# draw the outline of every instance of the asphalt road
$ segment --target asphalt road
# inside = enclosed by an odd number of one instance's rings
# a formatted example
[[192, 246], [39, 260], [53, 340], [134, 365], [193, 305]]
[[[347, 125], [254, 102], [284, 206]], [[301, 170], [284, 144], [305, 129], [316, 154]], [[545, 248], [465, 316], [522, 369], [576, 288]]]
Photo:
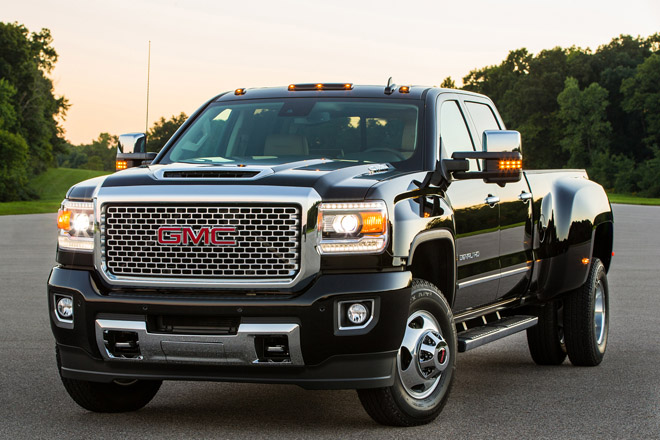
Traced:
[[144, 409], [131, 414], [107, 415], [90, 413], [74, 405], [61, 384], [55, 367], [54, 340], [49, 329], [45, 284], [54, 259], [55, 215], [3, 216], [0, 221], [0, 439], [29, 438], [313, 438], [569, 438], [660, 438], [660, 294], [656, 278], [660, 273], [660, 207], [615, 206], [615, 255], [609, 276], [611, 317], [608, 347], [604, 362], [596, 368], [575, 368], [567, 361], [559, 367], [537, 367], [529, 356], [524, 334], [519, 334], [458, 356], [456, 385], [444, 411], [434, 424], [404, 429], [380, 427], [366, 415], [354, 391], [305, 391], [294, 386], [181, 382], [165, 382], [156, 398]]

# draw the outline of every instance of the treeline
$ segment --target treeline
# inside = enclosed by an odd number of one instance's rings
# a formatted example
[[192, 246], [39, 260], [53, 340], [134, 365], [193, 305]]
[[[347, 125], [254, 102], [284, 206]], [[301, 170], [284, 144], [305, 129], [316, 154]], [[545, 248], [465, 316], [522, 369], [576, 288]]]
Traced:
[[[107, 133], [101, 133], [97, 139], [88, 144], [75, 145], [67, 144], [61, 153], [57, 155], [57, 166], [67, 168], [79, 168], [104, 171], [115, 171], [116, 151], [118, 136]], [[188, 117], [184, 112], [166, 119], [162, 117], [154, 123], [147, 133], [147, 151], [158, 152]]]
[[[647, 38], [637, 38], [623, 35], [593, 51], [575, 47], [544, 50], [534, 56], [525, 49], [512, 50], [501, 64], [474, 70], [463, 78], [464, 89], [485, 94], [494, 100], [508, 128], [520, 131], [522, 135], [525, 168], [586, 168], [592, 178], [607, 188], [623, 193], [637, 192], [646, 196], [660, 196], [660, 32]], [[453, 83], [449, 77], [444, 84]]]
[[35, 198], [36, 194], [32, 193], [27, 184], [30, 177], [46, 170], [47, 166], [52, 166], [55, 154], [64, 150], [65, 142], [62, 129], [59, 123], [64, 118], [68, 105], [66, 99], [54, 97], [52, 81], [48, 77], [57, 60], [57, 54], [52, 45], [52, 38], [49, 30], [43, 29], [39, 32], [29, 32], [24, 26], [17, 23], [0, 23], [0, 201], [8, 201]]
[[[499, 65], [473, 70], [463, 80], [463, 88], [485, 94], [495, 101], [507, 126], [522, 133], [525, 168], [586, 168], [592, 178], [607, 188], [623, 193], [639, 193], [646, 196], [660, 196], [660, 32], [646, 38], [621, 35], [594, 51], [574, 47], [545, 50], [535, 55], [524, 49], [513, 50]], [[114, 171], [117, 137], [105, 132], [89, 144], [74, 146], [65, 141], [61, 125], [69, 105], [65, 98], [54, 96], [50, 74], [58, 58], [48, 29], [30, 33], [21, 23], [0, 23], [0, 201], [36, 198], [27, 185], [30, 178], [52, 166]], [[161, 118], [148, 131], [148, 151], [158, 151], [188, 116], [182, 113], [169, 119]], [[454, 81], [449, 77], [442, 82], [443, 87], [455, 87]]]

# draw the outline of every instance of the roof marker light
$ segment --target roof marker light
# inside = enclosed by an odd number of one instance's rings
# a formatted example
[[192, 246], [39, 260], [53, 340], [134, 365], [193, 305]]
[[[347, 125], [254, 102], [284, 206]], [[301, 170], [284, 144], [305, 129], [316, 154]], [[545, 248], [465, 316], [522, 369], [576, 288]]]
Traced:
[[410, 87], [408, 86], [402, 86], [399, 88], [399, 92], [402, 93], [406, 94], [410, 92]]
[[289, 91], [330, 91], [353, 90], [353, 83], [305, 83], [303, 84], [291, 84], [287, 87]]
[[234, 91], [235, 95], [244, 95], [246, 93], [246, 89], [244, 88], [239, 88]]

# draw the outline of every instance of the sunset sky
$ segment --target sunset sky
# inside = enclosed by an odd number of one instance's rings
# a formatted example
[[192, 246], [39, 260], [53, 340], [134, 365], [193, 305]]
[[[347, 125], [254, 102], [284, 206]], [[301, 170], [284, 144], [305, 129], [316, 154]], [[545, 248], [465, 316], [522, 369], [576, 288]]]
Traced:
[[145, 130], [148, 40], [152, 40], [149, 126], [157, 119], [184, 112], [190, 114], [206, 100], [220, 92], [237, 88], [285, 85], [296, 82], [351, 82], [359, 84], [384, 84], [391, 75], [397, 83], [436, 85], [449, 75], [458, 83], [472, 69], [500, 63], [510, 50], [525, 47], [533, 53], [556, 46], [599, 47], [622, 33], [645, 37], [660, 31], [660, 2], [656, 0], [545, 1], [515, 0], [458, 2], [436, 1], [300, 1], [115, 0], [110, 2], [93, 0], [25, 0], [2, 3], [0, 21], [24, 23], [31, 31], [50, 28], [59, 58], [52, 76], [57, 96], [64, 95], [72, 105], [64, 124], [67, 139], [75, 144], [89, 142], [103, 132], [114, 134]]

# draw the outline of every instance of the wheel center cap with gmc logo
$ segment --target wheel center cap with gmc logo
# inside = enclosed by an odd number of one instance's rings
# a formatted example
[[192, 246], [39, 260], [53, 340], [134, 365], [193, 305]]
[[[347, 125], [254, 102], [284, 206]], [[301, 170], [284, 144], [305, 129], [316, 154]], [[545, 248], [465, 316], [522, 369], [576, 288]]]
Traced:
[[196, 231], [192, 227], [184, 226], [165, 226], [158, 229], [158, 243], [161, 245], [203, 245], [226, 246], [236, 246], [236, 240], [227, 239], [226, 235], [237, 232], [235, 227], [202, 227]]

